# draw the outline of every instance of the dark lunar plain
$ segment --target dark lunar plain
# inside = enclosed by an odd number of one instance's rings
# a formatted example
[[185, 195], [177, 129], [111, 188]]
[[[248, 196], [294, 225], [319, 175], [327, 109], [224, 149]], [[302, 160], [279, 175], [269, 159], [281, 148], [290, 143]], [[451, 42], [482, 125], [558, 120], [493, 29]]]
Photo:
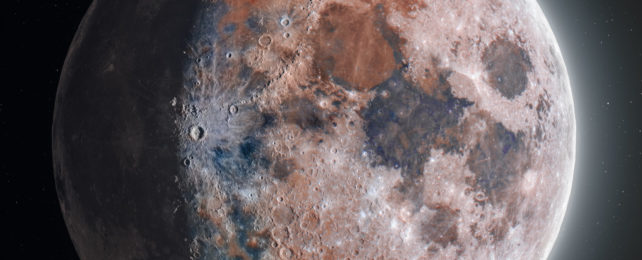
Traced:
[[[570, 77], [575, 103], [577, 122], [577, 157], [573, 187], [565, 219], [555, 246], [551, 254], [550, 259], [642, 259], [642, 126], [642, 5], [635, 1], [557, 0], [539, 1], [558, 40]], [[61, 215], [54, 184], [51, 149], [51, 128], [55, 94], [62, 66], [71, 40], [90, 1], [26, 1], [12, 0], [2, 8], [2, 74], [4, 79], [0, 94], [0, 134], [2, 149], [0, 165], [2, 200], [2, 229], [4, 258], [11, 259], [78, 259], [75, 252]]]

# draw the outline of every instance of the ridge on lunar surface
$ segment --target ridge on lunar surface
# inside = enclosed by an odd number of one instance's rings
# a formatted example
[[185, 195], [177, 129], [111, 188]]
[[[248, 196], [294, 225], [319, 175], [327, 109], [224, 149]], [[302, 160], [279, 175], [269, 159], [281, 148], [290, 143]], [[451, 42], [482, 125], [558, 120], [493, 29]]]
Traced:
[[54, 169], [61, 208], [79, 256], [84, 259], [420, 259], [546, 259], [557, 236], [570, 194], [575, 156], [575, 120], [568, 76], [556, 40], [535, 0], [493, 0], [449, 1], [393, 0], [331, 1], [177, 0], [95, 1], [88, 11], [69, 50], [57, 96], [53, 132]]

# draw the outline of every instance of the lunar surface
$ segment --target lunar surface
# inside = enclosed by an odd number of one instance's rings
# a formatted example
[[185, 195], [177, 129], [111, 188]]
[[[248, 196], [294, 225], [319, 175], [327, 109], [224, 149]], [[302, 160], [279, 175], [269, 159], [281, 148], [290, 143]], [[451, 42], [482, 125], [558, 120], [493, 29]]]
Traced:
[[96, 0], [90, 7], [72, 43], [61, 78], [54, 115], [53, 142], [55, 177], [61, 208], [78, 254], [84, 259], [541, 259], [548, 255], [560, 229], [571, 186], [575, 156], [575, 120], [570, 85], [557, 42], [537, 3], [531, 0], [462, 0], [444, 1], [400, 0], [313, 0], [307, 1], [201, 0]]

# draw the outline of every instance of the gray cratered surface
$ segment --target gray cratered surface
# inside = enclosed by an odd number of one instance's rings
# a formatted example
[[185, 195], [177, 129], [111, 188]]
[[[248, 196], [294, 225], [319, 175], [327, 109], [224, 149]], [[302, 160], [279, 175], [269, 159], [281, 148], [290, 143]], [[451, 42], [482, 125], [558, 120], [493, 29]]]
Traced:
[[186, 221], [184, 192], [174, 183], [180, 166], [177, 162], [177, 142], [174, 122], [176, 115], [166, 105], [171, 98], [179, 94], [182, 82], [182, 66], [185, 60], [181, 51], [193, 25], [193, 16], [199, 5], [199, 1], [93, 1], [72, 43], [63, 71], [57, 96], [53, 132], [54, 167], [61, 208], [76, 249], [81, 259], [185, 259], [189, 254], [189, 228]]

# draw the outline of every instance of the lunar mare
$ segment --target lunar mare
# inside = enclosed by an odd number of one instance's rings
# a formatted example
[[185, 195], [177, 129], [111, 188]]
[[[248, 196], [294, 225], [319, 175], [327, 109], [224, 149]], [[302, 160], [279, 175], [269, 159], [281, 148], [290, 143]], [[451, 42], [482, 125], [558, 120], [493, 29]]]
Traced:
[[543, 259], [548, 255], [560, 229], [571, 186], [575, 156], [575, 122], [570, 85], [558, 45], [536, 1], [423, 1], [419, 0], [309, 1], [165, 1], [94, 1], [71, 46], [58, 93], [53, 130], [54, 164], [61, 207], [78, 253], [84, 259], [238, 259], [457, 259]]

